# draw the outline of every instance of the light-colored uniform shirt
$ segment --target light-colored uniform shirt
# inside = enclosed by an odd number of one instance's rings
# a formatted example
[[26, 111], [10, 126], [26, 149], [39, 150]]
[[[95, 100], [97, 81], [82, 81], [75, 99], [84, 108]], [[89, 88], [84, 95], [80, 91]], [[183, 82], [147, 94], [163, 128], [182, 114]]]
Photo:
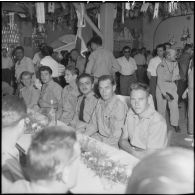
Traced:
[[78, 56], [76, 63], [76, 66], [75, 67], [79, 70], [79, 74], [80, 74], [84, 73], [85, 69], [86, 62], [86, 58], [82, 57], [83, 56]]
[[18, 61], [16, 62], [15, 67], [15, 76], [18, 81], [20, 78], [21, 73], [25, 71], [28, 71], [32, 73], [35, 73], [34, 65], [32, 59], [31, 59], [28, 57], [24, 56], [20, 62]]
[[162, 60], [159, 56], [155, 56], [157, 57], [152, 58], [149, 62], [148, 66], [147, 71], [151, 73], [151, 76], [157, 76], [156, 71], [158, 66], [162, 61]]
[[62, 91], [62, 87], [57, 83], [52, 80], [48, 82], [50, 83], [44, 84], [42, 86], [40, 96], [38, 103], [41, 109], [41, 112], [46, 113], [48, 113], [50, 110], [52, 106], [51, 104], [51, 100], [53, 100], [53, 103], [55, 108], [59, 108], [60, 104]]
[[80, 94], [80, 93], [76, 84], [76, 82], [74, 87], [73, 87], [69, 85], [64, 88], [62, 92], [62, 100], [61, 98], [62, 104], [61, 102], [62, 108], [62, 115], [60, 119], [62, 121], [68, 124], [71, 120], [72, 121], [76, 111], [76, 108], [78, 97]]
[[1, 68], [4, 69], [11, 69], [12, 65], [13, 67], [13, 62], [11, 58], [9, 57], [3, 57], [2, 55], [2, 64]]
[[131, 110], [133, 109], [129, 109], [123, 130], [122, 137], [122, 139], [129, 139], [129, 141], [132, 146], [140, 148], [145, 150], [150, 149], [158, 149], [166, 147], [167, 143], [167, 127], [165, 119], [156, 111], [151, 107], [149, 106], [147, 110], [143, 113], [141, 115], [139, 120], [139, 117]]
[[165, 94], [167, 92], [171, 94], [173, 94], [173, 91], [177, 91], [177, 87], [174, 81], [178, 80], [180, 79], [179, 72], [178, 63], [176, 62], [171, 62], [171, 66], [164, 58], [161, 63], [158, 65], [157, 70], [157, 85], [159, 88], [162, 94]]
[[137, 65], [145, 65], [146, 64], [146, 60], [145, 56], [139, 53], [135, 55], [134, 58], [136, 62]]
[[[85, 101], [83, 113], [83, 118], [84, 122], [89, 123], [91, 121], [93, 113], [95, 112], [95, 109], [98, 103], [98, 99], [97, 94], [96, 96], [94, 92], [92, 92], [86, 97]], [[80, 109], [81, 103], [84, 97], [84, 95], [80, 96], [79, 96], [76, 108], [76, 112], [74, 116], [73, 121], [70, 123], [76, 126], [76, 124], [80, 121], [79, 119]]]
[[108, 144], [117, 148], [118, 148], [118, 142], [122, 132], [122, 128], [124, 124], [125, 119], [128, 108], [126, 103], [122, 102], [115, 94], [107, 105], [105, 105], [105, 102], [101, 99], [99, 100], [94, 114], [92, 118], [92, 123], [94, 127], [97, 131], [92, 137]]
[[34, 108], [32, 107], [38, 105], [38, 101], [40, 96], [40, 90], [36, 88], [34, 88], [36, 87], [32, 85], [28, 88], [29, 87], [24, 87], [20, 89], [20, 97], [22, 97], [24, 99], [25, 103], [28, 108]]
[[45, 56], [45, 57], [41, 59], [40, 63], [41, 65], [50, 67], [52, 70], [52, 77], [56, 77], [61, 76], [62, 72], [66, 71], [65, 70], [65, 67], [64, 66], [60, 64], [56, 61], [50, 56]]
[[112, 53], [108, 50], [105, 49], [101, 47], [99, 47], [99, 48], [91, 53], [89, 57], [89, 61], [87, 64], [86, 69], [86, 73], [90, 74], [96, 77], [99, 77], [103, 75], [114, 75], [114, 73], [120, 70], [120, 67], [117, 61], [114, 57]]
[[131, 56], [128, 61], [127, 58], [124, 56], [121, 57], [117, 59], [118, 63], [119, 64], [121, 68], [120, 73], [123, 75], [131, 75], [137, 70], [137, 66], [135, 61]]

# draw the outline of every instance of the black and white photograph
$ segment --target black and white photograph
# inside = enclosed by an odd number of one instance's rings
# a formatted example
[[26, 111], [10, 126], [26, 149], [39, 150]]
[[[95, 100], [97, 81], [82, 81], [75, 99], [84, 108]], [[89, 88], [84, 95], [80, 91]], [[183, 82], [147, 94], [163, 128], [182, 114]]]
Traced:
[[1, 89], [2, 93], [1, 110], [1, 194], [194, 194], [194, 1], [139, 1], [1, 1], [1, 47], [2, 51], [1, 60]]

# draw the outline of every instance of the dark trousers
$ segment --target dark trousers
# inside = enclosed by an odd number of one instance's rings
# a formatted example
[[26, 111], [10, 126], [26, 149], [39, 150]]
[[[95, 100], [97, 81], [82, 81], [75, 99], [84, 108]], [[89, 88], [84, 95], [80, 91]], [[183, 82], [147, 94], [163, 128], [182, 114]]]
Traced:
[[151, 76], [150, 81], [149, 79], [150, 92], [153, 97], [153, 98], [155, 109], [157, 109], [156, 93], [157, 78], [156, 76]]
[[137, 78], [138, 82], [147, 83], [148, 83], [147, 74], [147, 67], [144, 65], [137, 65]]
[[12, 71], [10, 69], [6, 68], [7, 69], [2, 69], [2, 81], [6, 82], [10, 85], [11, 85], [12, 73]]
[[134, 75], [120, 75], [120, 94], [125, 96], [129, 96], [130, 94], [130, 90], [129, 92], [130, 86], [131, 84], [137, 81], [136, 74], [132, 74]]
[[182, 100], [182, 95], [187, 87], [187, 81], [186, 80], [182, 80], [182, 79], [178, 81], [178, 87], [177, 85], [178, 91], [178, 95], [179, 97], [178, 102], [179, 104]]

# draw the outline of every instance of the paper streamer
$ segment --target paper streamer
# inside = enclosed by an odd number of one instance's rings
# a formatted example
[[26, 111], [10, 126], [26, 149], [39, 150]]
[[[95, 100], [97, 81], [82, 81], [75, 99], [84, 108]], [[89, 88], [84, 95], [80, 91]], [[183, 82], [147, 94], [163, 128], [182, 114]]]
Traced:
[[97, 14], [98, 22], [98, 27], [100, 30], [100, 13]]
[[149, 6], [149, 3], [147, 3], [143, 2], [142, 6], [140, 11], [142, 12], [146, 12]]
[[124, 25], [124, 3], [122, 3], [122, 19], [121, 21]]
[[55, 3], [54, 2], [50, 2], [49, 4], [48, 2], [48, 12], [50, 13], [54, 13], [55, 9]]
[[130, 3], [128, 2], [129, 3], [125, 3], [125, 9], [130, 10], [131, 6], [130, 8]]
[[44, 3], [35, 3], [36, 11], [37, 18], [37, 22], [43, 24], [45, 23], [45, 12]]
[[158, 16], [159, 7], [159, 3], [155, 3], [154, 13], [153, 18], [157, 18]]

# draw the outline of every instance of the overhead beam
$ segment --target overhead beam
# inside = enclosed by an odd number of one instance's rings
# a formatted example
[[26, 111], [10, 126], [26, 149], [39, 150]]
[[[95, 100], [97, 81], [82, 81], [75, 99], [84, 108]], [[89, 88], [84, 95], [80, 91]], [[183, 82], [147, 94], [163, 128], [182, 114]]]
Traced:
[[[85, 11], [84, 16], [84, 18], [86, 21], [94, 31], [95, 31], [97, 35], [101, 37], [103, 40], [103, 34], [102, 33], [96, 26], [93, 22], [88, 16]], [[81, 9], [80, 4], [76, 3], [73, 3], [74, 7], [81, 13]]]

